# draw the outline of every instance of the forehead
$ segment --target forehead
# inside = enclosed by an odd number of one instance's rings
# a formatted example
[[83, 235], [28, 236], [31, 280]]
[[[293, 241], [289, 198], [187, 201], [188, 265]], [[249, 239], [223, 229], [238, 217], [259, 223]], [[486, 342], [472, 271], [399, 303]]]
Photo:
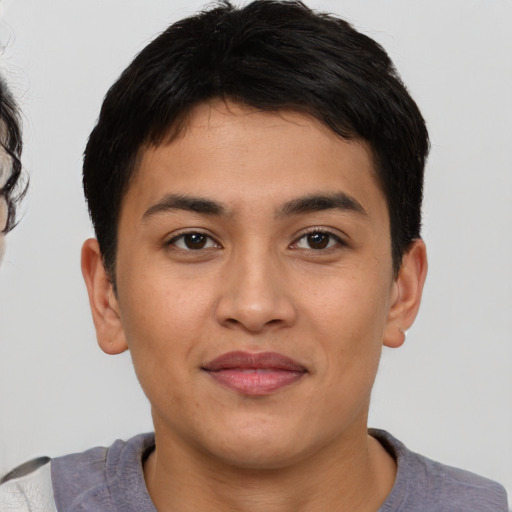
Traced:
[[363, 203], [373, 196], [383, 200], [377, 181], [372, 154], [367, 144], [360, 140], [344, 140], [312, 116], [290, 111], [269, 112], [257, 110], [236, 104], [217, 101], [197, 106], [190, 112], [184, 129], [170, 143], [146, 147], [139, 152], [138, 165], [122, 204], [130, 203], [130, 211], [136, 205], [143, 207], [157, 200], [161, 193], [187, 193], [207, 197], [214, 195], [218, 199], [242, 206], [247, 201], [261, 205], [318, 192], [343, 192], [358, 196]]

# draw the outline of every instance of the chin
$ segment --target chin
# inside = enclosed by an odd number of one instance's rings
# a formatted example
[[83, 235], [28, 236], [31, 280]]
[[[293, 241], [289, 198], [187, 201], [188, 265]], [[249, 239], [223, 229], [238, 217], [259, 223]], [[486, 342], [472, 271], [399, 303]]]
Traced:
[[216, 446], [216, 453], [212, 454], [217, 460], [227, 465], [239, 470], [256, 471], [268, 471], [281, 469], [292, 465], [300, 461], [305, 456], [295, 450], [288, 450], [280, 446], [273, 447], [268, 443], [247, 443], [238, 449], [233, 447], [228, 450], [221, 451]]
[[209, 453], [218, 460], [226, 464], [240, 469], [255, 470], [270, 470], [283, 468], [293, 464], [307, 457], [310, 452], [314, 451], [312, 445], [305, 436], [294, 429], [269, 421], [258, 426], [253, 425], [228, 428], [222, 430], [222, 434], [215, 439], [209, 438], [207, 443], [210, 447]]

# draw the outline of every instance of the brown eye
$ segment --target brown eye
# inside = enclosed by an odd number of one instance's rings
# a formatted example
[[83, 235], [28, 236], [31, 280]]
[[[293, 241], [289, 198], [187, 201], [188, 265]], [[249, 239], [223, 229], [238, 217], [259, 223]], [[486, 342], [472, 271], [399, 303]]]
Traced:
[[302, 236], [295, 244], [296, 248], [300, 249], [315, 250], [319, 250], [328, 249], [337, 245], [343, 245], [342, 240], [337, 236], [331, 233], [322, 231], [313, 231]]
[[214, 247], [218, 245], [213, 239], [205, 234], [198, 232], [190, 232], [178, 236], [172, 239], [169, 243], [169, 245], [172, 245], [180, 249], [189, 251], [194, 250], [199, 250]]
[[319, 233], [312, 233], [307, 235], [307, 241], [310, 248], [315, 249], [323, 249], [328, 246], [330, 239], [329, 234], [317, 232]]
[[188, 249], [202, 249], [206, 245], [207, 239], [205, 235], [198, 233], [191, 233], [193, 234], [184, 235], [183, 237], [184, 243]]

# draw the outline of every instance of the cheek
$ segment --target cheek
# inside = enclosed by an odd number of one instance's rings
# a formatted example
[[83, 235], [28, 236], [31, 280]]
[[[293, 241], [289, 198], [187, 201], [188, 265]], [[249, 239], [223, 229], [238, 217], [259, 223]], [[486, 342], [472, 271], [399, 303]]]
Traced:
[[[168, 281], [163, 279], [153, 280], [146, 277], [144, 286], [139, 284], [144, 282], [141, 278], [134, 287], [123, 289], [124, 296], [128, 299], [121, 307], [124, 329], [135, 372], [142, 388], [152, 406], [153, 418], [164, 418], [178, 430], [179, 421], [174, 426], [174, 422], [185, 414], [193, 419], [193, 411], [199, 409], [198, 396], [195, 385], [195, 377], [199, 371], [198, 363], [201, 359], [201, 351], [211, 331], [208, 327], [209, 322], [211, 298], [190, 284], [183, 283], [178, 279]], [[165, 285], [169, 281], [174, 285]]]
[[[206, 285], [201, 278], [187, 279], [175, 272], [171, 272], [165, 265], [148, 265], [148, 270], [133, 269], [127, 268], [125, 274], [128, 278], [119, 282], [119, 294], [125, 299], [120, 301], [121, 311], [123, 315], [123, 325], [128, 338], [143, 332], [148, 339], [171, 336], [175, 338], [188, 332], [193, 331], [208, 312], [208, 305], [211, 301], [210, 293], [211, 287]], [[137, 276], [130, 280], [130, 275]]]
[[309, 318], [311, 323], [310, 328], [322, 349], [322, 358], [321, 367], [327, 368], [325, 374], [333, 386], [341, 386], [345, 395], [350, 388], [352, 394], [372, 386], [380, 358], [389, 305], [389, 292], [386, 281], [375, 272], [365, 274], [353, 272], [349, 278], [331, 279], [329, 287], [324, 288], [324, 293], [316, 293], [309, 304], [310, 310]]
[[[344, 276], [342, 271], [338, 276], [333, 275], [323, 283], [323, 286], [316, 286], [308, 292], [309, 298], [308, 305], [303, 307], [310, 310], [310, 316], [316, 325], [320, 338], [324, 337], [328, 339], [335, 337], [354, 339], [358, 338], [363, 343], [368, 339], [378, 338], [383, 332], [389, 308], [390, 292], [387, 280], [383, 279], [377, 271], [371, 272], [357, 272], [351, 271], [349, 276]], [[358, 343], [353, 348], [357, 348]]]
[[185, 370], [196, 360], [201, 341], [207, 333], [205, 329], [211, 315], [212, 296], [207, 292], [212, 288], [203, 286], [200, 282], [184, 282], [178, 278], [166, 278], [160, 271], [157, 275], [145, 273], [136, 280], [119, 282], [120, 305], [122, 325], [137, 373], [141, 381], [166, 373], [167, 379]]
[[319, 365], [320, 378], [324, 379], [324, 387], [333, 391], [321, 397], [319, 405], [331, 417], [334, 425], [360, 414], [368, 404], [380, 360], [384, 330], [387, 316], [387, 295], [374, 287], [371, 280], [365, 283], [358, 281], [350, 284], [346, 282], [334, 293], [318, 302], [313, 319], [313, 330], [317, 335], [318, 344], [322, 347], [322, 358]]

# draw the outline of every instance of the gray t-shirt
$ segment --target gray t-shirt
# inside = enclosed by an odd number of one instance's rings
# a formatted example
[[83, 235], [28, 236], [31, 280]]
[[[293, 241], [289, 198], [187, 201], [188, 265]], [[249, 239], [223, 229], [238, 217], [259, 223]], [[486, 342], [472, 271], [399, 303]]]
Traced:
[[[94, 448], [82, 453], [56, 458], [51, 461], [51, 480], [56, 509], [60, 512], [156, 512], [145, 484], [142, 466], [144, 460], [154, 448], [154, 434], [141, 434], [127, 441], [117, 441], [109, 448]], [[508, 512], [506, 492], [499, 484], [466, 471], [443, 465], [410, 451], [400, 442], [383, 430], [370, 430], [370, 434], [378, 439], [392, 457], [397, 461], [398, 471], [393, 489], [378, 512]], [[43, 509], [29, 507], [22, 510], [34, 511]], [[3, 485], [16, 485], [16, 479]], [[0, 486], [0, 503], [2, 486]]]

